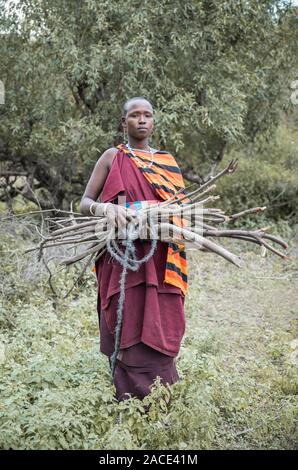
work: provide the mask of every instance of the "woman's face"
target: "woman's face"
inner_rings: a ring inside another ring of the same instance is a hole
[[[149,137],[153,130],[153,110],[151,106],[147,101],[141,100],[134,100],[130,106],[125,118],[123,118],[123,126],[126,127],[128,135],[134,137],[135,139],[142,140]]]

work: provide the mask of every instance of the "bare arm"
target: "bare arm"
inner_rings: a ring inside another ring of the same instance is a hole
[[[116,149],[110,148],[103,153],[96,163],[85,190],[80,203],[80,212],[84,215],[90,215],[90,207],[93,202],[96,202],[102,190],[110,169],[113,158],[116,153]]]
[[[107,216],[110,223],[119,225],[123,225],[126,223],[126,219],[131,216],[131,211],[115,204],[110,203],[107,205],[97,201],[102,190],[111,167],[113,159],[118,150],[114,148],[110,148],[104,152],[98,160],[95,166],[88,182],[80,203],[80,212],[84,215],[105,215]],[[90,213],[90,208],[92,204],[92,214]]]

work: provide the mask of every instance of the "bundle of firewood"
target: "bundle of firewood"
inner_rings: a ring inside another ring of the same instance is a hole
[[[267,233],[269,227],[264,227],[253,231],[238,229],[219,229],[220,224],[238,219],[253,213],[264,211],[267,207],[256,207],[231,215],[227,215],[220,209],[207,207],[208,204],[216,200],[221,196],[208,194],[216,188],[214,182],[224,175],[235,171],[237,164],[237,160],[232,160],[226,168],[198,188],[190,192],[180,190],[169,199],[162,202],[158,202],[138,211],[137,217],[130,219],[134,229],[134,239],[138,238],[138,226],[144,234],[144,227],[149,229],[148,240],[154,234],[158,234],[159,240],[178,244],[180,249],[191,247],[204,251],[216,253],[235,265],[240,266],[240,258],[210,239],[221,237],[249,241],[271,251],[284,259],[288,259],[287,255],[274,247],[268,241],[272,242],[287,250],[288,246],[284,240]],[[66,211],[67,217],[60,217],[46,218],[52,225],[50,232],[46,236],[39,232],[42,239],[38,246],[27,249],[26,252],[39,249],[39,259],[46,249],[63,245],[69,247],[75,253],[60,262],[64,265],[69,265],[87,259],[84,269],[107,251],[107,238],[112,236],[107,217],[85,216],[72,211]],[[119,251],[121,240],[113,239],[113,246]]]

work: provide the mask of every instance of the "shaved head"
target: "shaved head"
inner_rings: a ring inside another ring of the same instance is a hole
[[[136,105],[138,101],[148,103],[153,113],[153,107],[149,100],[143,97],[133,97],[125,102],[122,108],[122,112],[124,117],[126,116],[130,109],[135,103]]]

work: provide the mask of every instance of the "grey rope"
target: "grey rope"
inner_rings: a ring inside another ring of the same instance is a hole
[[[134,243],[134,240],[138,238],[139,233],[138,226],[139,224],[136,225],[134,220],[127,223],[127,239],[121,242],[125,247],[125,252],[123,253],[118,246],[117,241],[108,237],[107,242],[107,250],[123,267],[119,282],[120,288],[120,292],[117,309],[117,321],[115,331],[115,348],[110,360],[110,364],[112,376],[114,378],[117,357],[119,352],[123,319],[123,309],[125,298],[125,282],[128,269],[133,271],[137,271],[143,263],[147,262],[152,257],[157,246],[157,232],[156,228],[152,223],[149,217],[150,237],[152,240],[150,250],[142,259],[138,260],[136,258],[136,251]]]

